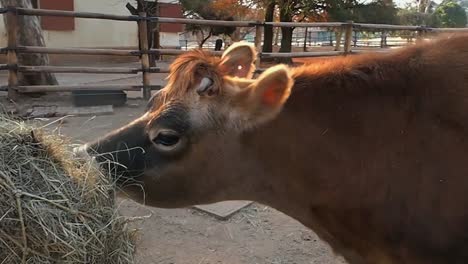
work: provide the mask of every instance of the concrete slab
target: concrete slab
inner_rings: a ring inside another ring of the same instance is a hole
[[[200,205],[194,206],[194,208],[212,215],[220,219],[225,220],[227,219],[243,208],[247,207],[248,206],[254,202],[251,201],[224,201],[226,202],[221,202],[212,204],[204,205]]]
[[[113,114],[113,109],[112,105],[95,106],[79,107],[57,106],[53,105],[51,106],[37,106],[30,109],[26,112],[27,117],[32,118],[55,117],[60,117],[69,115],[78,116],[103,115]]]

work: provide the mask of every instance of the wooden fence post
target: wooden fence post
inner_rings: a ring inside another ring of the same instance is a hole
[[[345,55],[350,53],[351,51],[351,46],[353,34],[353,21],[347,21],[347,23],[345,26],[345,36],[344,51]]]
[[[336,40],[335,49],[333,50],[338,51],[339,51],[341,46],[341,42],[343,31],[343,27],[344,26],[340,27],[338,32],[335,32]]]
[[[307,51],[307,47],[308,31],[308,27],[305,27],[305,31],[303,45],[303,51],[305,52]]]
[[[142,69],[143,87],[143,98],[146,100],[150,99],[151,95],[150,79],[149,72],[150,64],[149,60],[148,47],[148,40],[147,23],[146,16],[147,18],[146,12],[139,12],[140,19],[138,21],[138,25],[139,37],[141,57],[140,57]]]
[[[263,25],[260,23],[262,22],[257,22],[255,26],[256,27],[255,36],[254,43],[255,41],[255,47],[257,51],[257,56],[255,64],[256,68],[259,69],[261,64],[261,57],[262,47],[261,43],[262,39],[262,31]]]
[[[420,43],[423,42],[424,38],[426,35],[426,29],[425,27],[421,27],[419,28],[418,28],[417,32],[417,36],[416,43]]]
[[[8,98],[15,100],[19,97],[18,91],[15,89],[18,85],[18,60],[16,51],[17,45],[17,35],[18,19],[16,11],[13,7],[6,15],[7,17],[7,22],[8,42],[8,46],[7,59],[9,67],[8,84]]]

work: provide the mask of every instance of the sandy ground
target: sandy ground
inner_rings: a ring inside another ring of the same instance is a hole
[[[274,209],[260,204],[255,203],[239,212],[229,219],[223,221],[190,208],[176,209],[163,209],[147,207],[128,200],[119,199],[121,213],[128,216],[148,216],[145,220],[134,223],[135,227],[140,229],[137,248],[137,263],[184,264],[212,264],[216,263],[237,264],[251,264],[262,263],[280,264],[345,263],[338,257],[334,256],[328,246],[318,239],[315,234],[293,219]],[[57,129],[63,134],[70,137],[76,142],[83,142],[91,140],[125,124],[136,118],[143,113],[146,102],[139,98],[142,93],[130,92],[127,106],[114,109],[114,114],[105,116],[85,117],[66,117],[63,122],[49,125],[49,129]],[[62,84],[95,83],[121,84],[130,83],[140,84],[141,76],[134,76],[129,78],[124,76],[62,74],[56,76]],[[40,98],[24,100],[18,103],[25,107],[32,105],[70,105],[69,97],[46,96]],[[152,83],[164,84],[164,74],[151,74]],[[7,105],[6,93],[0,91],[0,103]],[[5,74],[0,73],[0,84],[6,84]],[[57,119],[35,121],[44,124],[52,122]]]

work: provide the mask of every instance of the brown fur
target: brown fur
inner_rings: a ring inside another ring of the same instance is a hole
[[[468,200],[464,197],[468,189],[468,159],[468,145],[466,141],[468,120],[468,38],[464,35],[427,44],[412,47],[386,55],[368,55],[333,59],[318,65],[308,65],[292,70],[295,86],[282,114],[265,128],[259,130],[256,139],[273,143],[266,131],[295,131],[288,135],[287,145],[257,155],[266,155],[268,164],[280,162],[289,168],[282,173],[293,176],[291,180],[307,187],[287,190],[289,204],[309,200],[308,212],[294,212],[303,223],[313,228],[341,254],[351,248],[353,253],[347,257],[351,263],[464,263],[468,261]],[[283,160],[293,154],[296,158]],[[282,210],[289,211],[286,204]]]
[[[200,76],[211,76],[218,86],[220,85],[220,78],[221,74],[219,70],[219,64],[221,60],[219,58],[211,56],[199,48],[188,53],[186,53],[178,57],[170,66],[170,73],[168,77],[168,83],[167,87],[171,87],[171,89],[167,89],[167,93],[169,97],[180,96],[184,95],[192,86],[200,81]]]
[[[384,54],[361,55],[335,59],[291,69],[288,77],[281,66],[266,73],[280,79],[272,85],[258,80],[241,80],[223,75],[217,60],[195,51],[179,58],[173,65],[170,82],[163,92],[168,94],[168,100],[155,104],[149,114],[89,146],[101,153],[113,151],[117,142],[144,149],[146,154],[133,159],[146,163],[140,178],[146,189],[146,203],[153,206],[174,207],[236,199],[253,200],[270,205],[295,218],[314,230],[351,264],[371,264],[404,263],[417,264],[468,263],[468,145],[468,37],[461,35]],[[199,81],[188,75],[198,71],[200,64],[210,64],[200,76],[218,76],[222,96],[210,98],[199,97],[192,92]],[[181,122],[189,126],[181,135],[181,143],[170,152],[151,142],[162,129],[171,129],[172,122]],[[279,93],[277,103],[262,105],[263,92],[272,88]],[[175,116],[164,121],[160,121],[161,115],[170,112]],[[134,189],[132,198],[142,201],[141,193]],[[289,96],[289,76],[295,81]]]

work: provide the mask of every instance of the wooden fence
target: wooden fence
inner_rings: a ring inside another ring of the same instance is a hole
[[[403,30],[418,32],[418,36],[422,37],[429,32],[446,32],[463,31],[468,32],[468,28],[457,29],[447,28],[428,28],[424,27],[377,24],[370,24],[347,22],[325,22],[307,23],[285,22],[234,21],[199,20],[191,19],[156,17],[149,17],[142,11],[138,16],[132,15],[127,16],[84,12],[78,12],[51,10],[16,8],[12,7],[0,8],[0,14],[6,15],[7,22],[8,47],[0,49],[0,53],[7,53],[7,64],[0,65],[0,70],[8,70],[8,85],[1,88],[8,91],[9,98],[16,98],[18,93],[41,92],[52,92],[82,90],[138,90],[142,91],[143,98],[148,99],[151,95],[151,90],[159,89],[159,86],[151,85],[149,73],[168,72],[168,69],[161,69],[157,67],[150,67],[149,54],[162,55],[178,55],[187,51],[172,49],[149,49],[148,44],[147,22],[190,24],[218,26],[255,27],[255,45],[258,52],[256,63],[259,69],[261,58],[286,58],[309,57],[347,55],[355,52],[351,49],[353,31],[362,30],[378,30],[382,31]],[[53,16],[113,20],[136,22],[138,24],[139,50],[74,48],[52,48],[32,46],[19,46],[17,42],[18,22],[18,16]],[[336,51],[321,52],[265,53],[261,52],[262,30],[267,25],[278,27],[321,27],[338,29],[344,36],[343,50],[341,52],[341,36],[336,42]],[[18,85],[18,72],[92,73],[97,74],[103,73],[112,74],[134,74],[142,72],[142,85],[46,85],[24,86]],[[131,56],[140,57],[141,66],[132,68],[102,67],[39,66],[31,66],[19,65],[17,55],[23,53],[68,54]],[[216,56],[222,52],[212,52]]]

